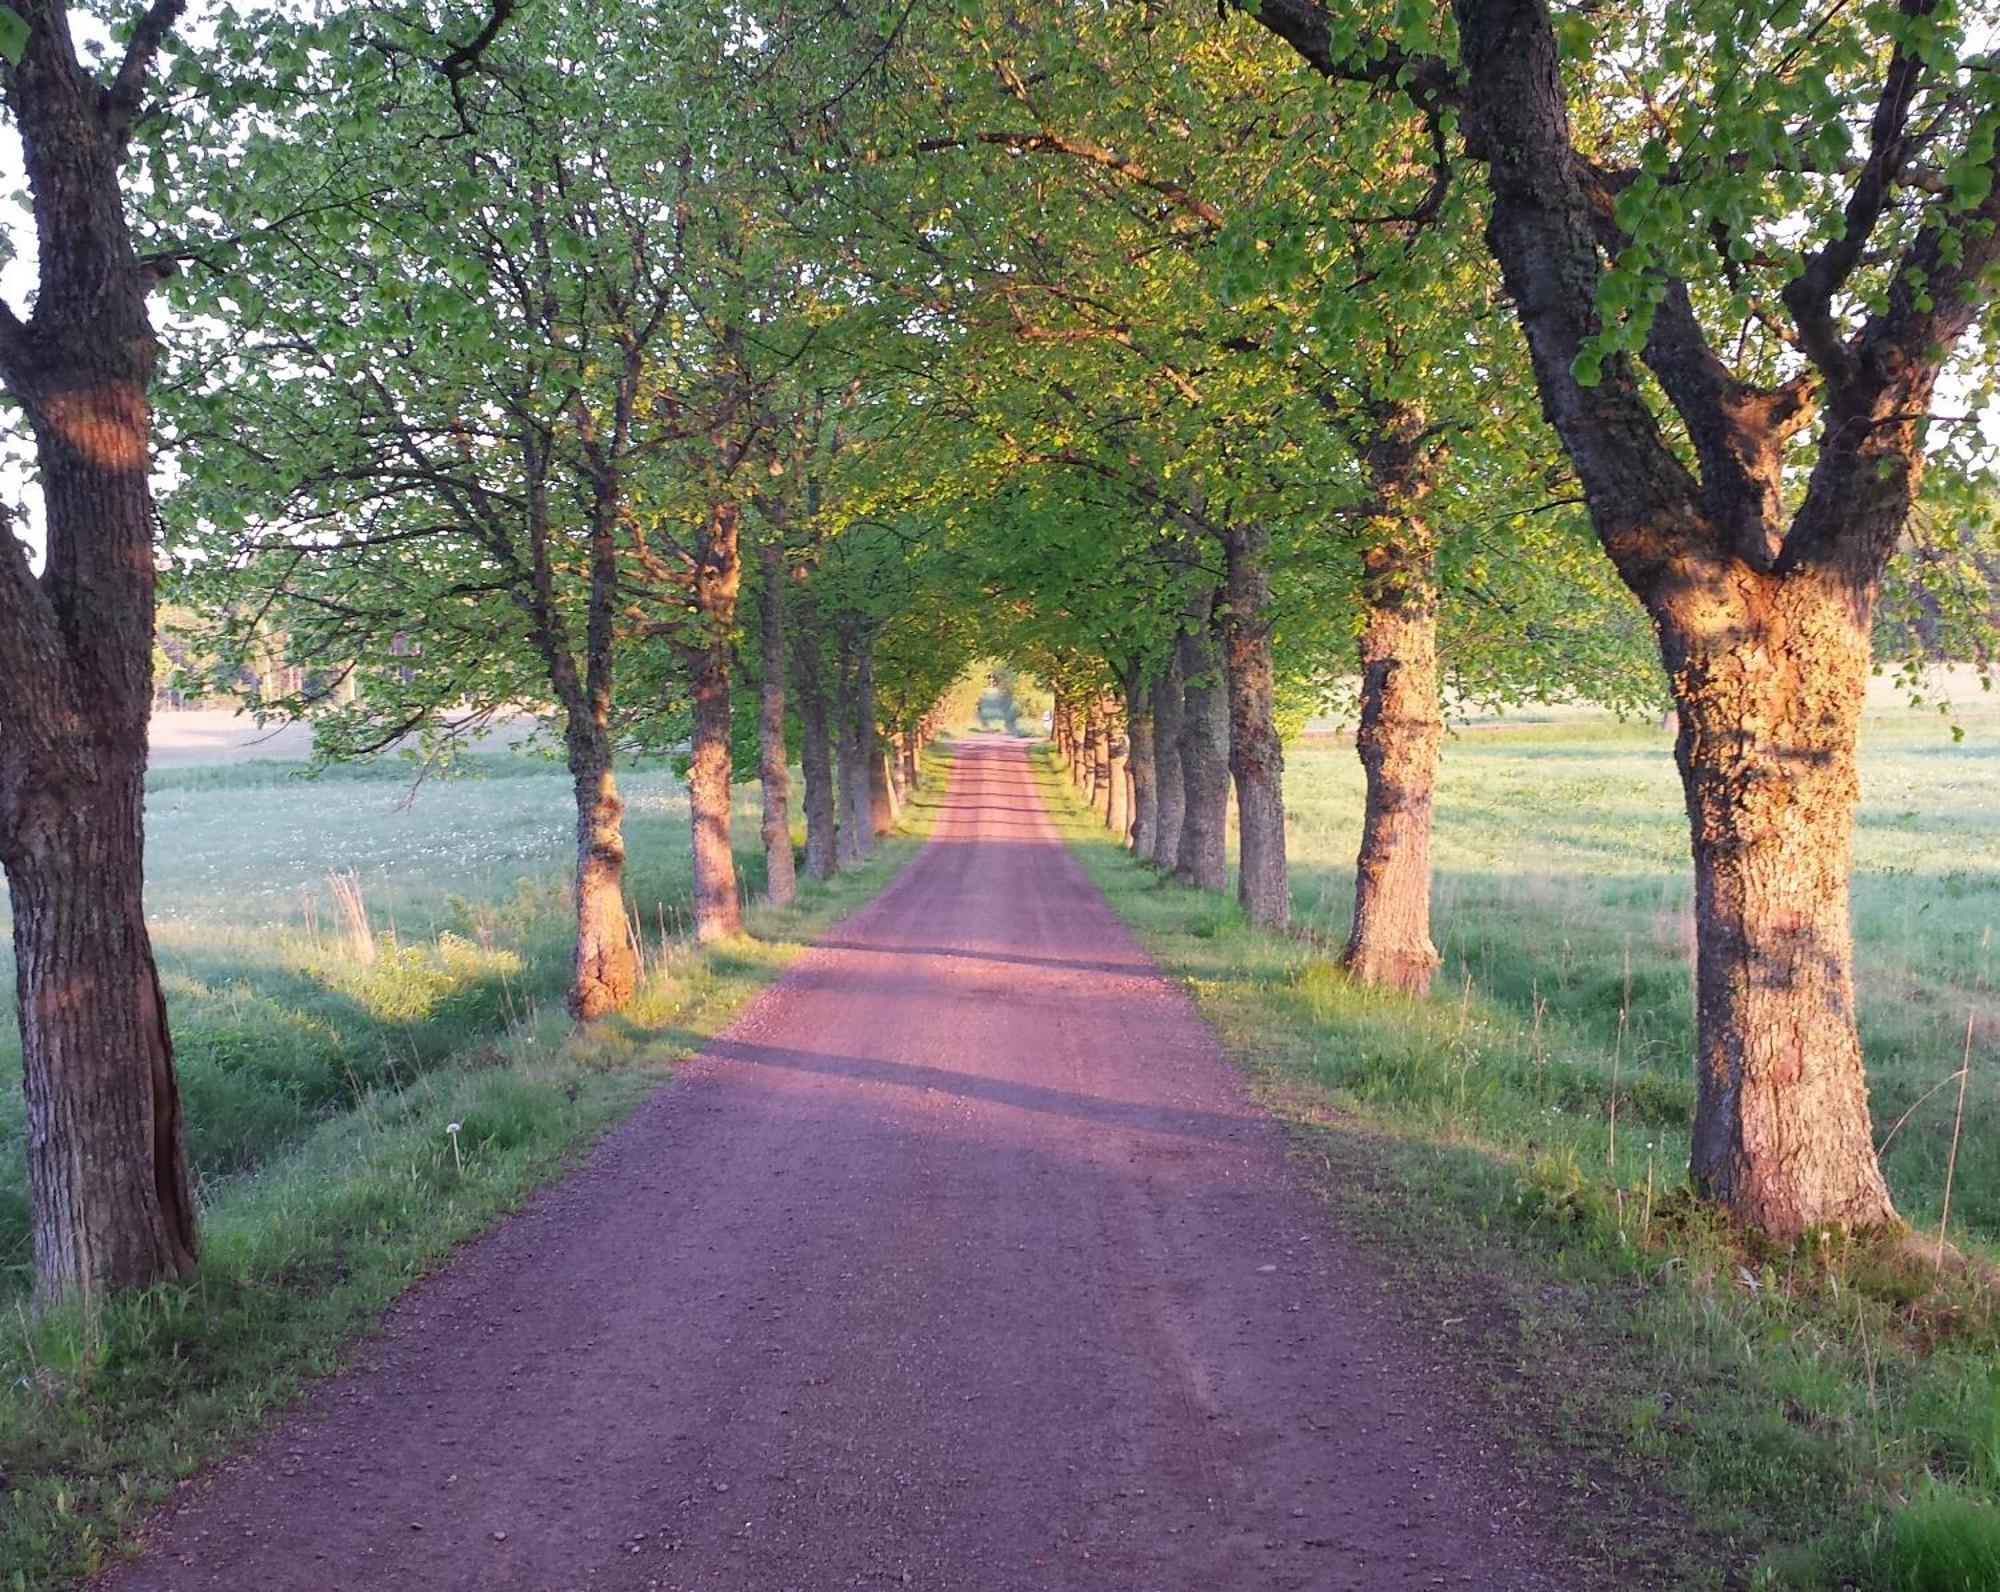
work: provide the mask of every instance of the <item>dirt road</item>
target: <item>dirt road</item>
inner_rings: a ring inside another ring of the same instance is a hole
[[[1283,1134],[1246,1104],[1240,1082],[1185,998],[1161,981],[1048,826],[1015,743],[964,746],[936,838],[885,893],[809,956],[567,1180],[460,1255],[398,1308],[356,1363],[153,1528],[146,1558],[109,1578],[116,1589],[658,1588],[671,1592],[822,1592],[851,1587],[963,1592],[1268,1592],[1291,1588],[1564,1588],[1574,1583],[1515,1512],[1525,1491],[1438,1387],[1449,1380],[1286,1164]]]

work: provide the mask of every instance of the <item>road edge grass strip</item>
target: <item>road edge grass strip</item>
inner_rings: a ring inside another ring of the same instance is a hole
[[[1522,1463],[1575,1547],[1611,1585],[1977,1592],[2000,1584],[2000,1319],[1977,1277],[1940,1280],[1898,1244],[1822,1239],[1783,1253],[1748,1248],[1681,1190],[1676,1167],[1611,1171],[1588,1122],[1554,1153],[1499,1136],[1522,1120],[1496,1053],[1529,1042],[1516,1016],[1456,990],[1421,1002],[1362,988],[1316,945],[1250,928],[1233,900],[1180,888],[1118,844],[1043,747],[1035,753],[1037,783],[1052,819],[1090,878],[1164,972],[1187,990],[1264,1105],[1291,1128],[1298,1158],[1410,1314],[1508,1426]],[[1340,1060],[1367,1050],[1366,1075]]]
[[[132,1534],[178,1485],[253,1437],[315,1380],[338,1368],[390,1304],[442,1260],[561,1175],[818,939],[880,892],[925,844],[943,802],[951,754],[933,749],[896,832],[880,840],[870,860],[827,881],[801,880],[795,904],[752,903],[743,939],[704,947],[679,942],[653,964],[630,1010],[586,1029],[574,1027],[557,1002],[532,1010],[498,1042],[481,1043],[401,1089],[374,1089],[260,1174],[228,1189],[204,1215],[205,1256],[194,1277],[107,1302],[93,1314],[73,1306],[0,1320],[0,1590],[38,1592],[82,1580],[131,1547]]]

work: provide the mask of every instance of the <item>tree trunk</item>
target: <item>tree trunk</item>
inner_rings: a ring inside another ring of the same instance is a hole
[[[10,520],[0,519],[0,858],[12,899],[35,1291],[39,1301],[100,1294],[189,1274],[199,1248],[173,1050],[143,907],[143,791],[153,680],[155,573],[149,391],[159,351],[146,310],[151,278],[133,251],[120,179],[131,127],[147,96],[152,53],[137,49],[109,87],[77,60],[66,5],[17,3],[28,30],[6,84],[38,234],[36,305],[27,322],[0,316],[0,379],[31,425],[44,506],[45,566],[37,577]]]
[[[189,1273],[197,1257],[196,1228],[172,1046],[141,903],[143,762],[128,755],[88,786],[33,791],[7,845],[28,1125],[28,1171],[37,1296],[45,1300],[139,1286]]]
[[[1140,858],[1150,858],[1155,847],[1158,824],[1158,794],[1154,745],[1154,719],[1144,672],[1134,666],[1126,672],[1125,695],[1129,742],[1132,820],[1130,838],[1132,850]]]
[[[917,732],[905,735],[902,739],[902,777],[906,796],[914,794],[921,779],[921,747],[929,741],[928,719]]]
[[[1253,924],[1282,931],[1289,926],[1290,902],[1286,849],[1282,743],[1275,724],[1275,684],[1270,632],[1268,558],[1269,532],[1260,522],[1232,525],[1223,537],[1228,577],[1222,627],[1228,698],[1230,770],[1237,795],[1239,834],[1238,898]]]
[[[1183,885],[1219,891],[1227,887],[1227,815],[1231,779],[1228,739],[1228,696],[1212,629],[1213,593],[1196,601],[1178,643],[1183,705],[1178,740],[1184,800],[1174,875]]]
[[[577,1021],[591,1021],[624,1007],[636,989],[638,963],[625,903],[625,850],[622,837],[622,802],[615,784],[610,747],[603,728],[573,715],[566,736],[576,804],[577,855],[575,897],[577,931],[568,1008]]]
[[[1356,748],[1365,773],[1366,795],[1351,933],[1342,959],[1352,974],[1365,981],[1419,997],[1427,993],[1440,960],[1430,933],[1431,843],[1434,788],[1443,735],[1436,643],[1435,539],[1417,509],[1428,485],[1422,452],[1423,423],[1415,411],[1399,406],[1386,414],[1369,459],[1381,514],[1363,558],[1364,627],[1360,638],[1361,711]]]
[[[875,835],[879,837],[892,832],[900,813],[900,805],[895,788],[891,754],[888,746],[878,744],[878,749],[871,762],[871,785],[870,790],[871,826]]]
[[[1131,824],[1130,807],[1129,736],[1120,708],[1114,703],[1107,708],[1105,747],[1106,788],[1104,806],[1106,827],[1124,843],[1128,842]]]
[[[1152,710],[1156,800],[1156,823],[1152,846],[1145,855],[1157,866],[1171,870],[1176,866],[1185,809],[1185,786],[1180,759],[1180,743],[1184,713],[1184,693],[1177,645],[1170,648],[1164,664],[1152,682],[1147,695]]]
[[[829,709],[823,683],[821,641],[816,624],[802,623],[794,628],[792,655],[794,695],[801,728],[801,759],[806,827],[805,870],[810,877],[823,880],[833,876],[838,866],[836,847],[837,818],[833,765],[833,737],[829,722]],[[810,617],[802,611],[801,620]]]
[[[692,755],[687,779],[693,840],[694,896],[696,939],[705,942],[740,934],[742,922],[731,840],[732,766],[728,652],[722,647],[697,650],[691,661],[691,691],[694,713]]]
[[[859,649],[851,637],[842,636],[838,645],[838,739],[840,819],[837,850],[841,863],[857,863],[866,859],[872,850],[873,839],[869,742],[872,737],[873,706],[866,685]]]
[[[1412,995],[1426,994],[1440,960],[1430,934],[1432,796],[1443,733],[1435,642],[1436,605],[1429,545],[1403,543],[1368,548],[1364,581],[1365,624],[1360,644],[1361,714],[1356,746],[1367,780],[1352,928],[1342,960],[1358,978]]]
[[[782,544],[773,536],[759,550],[763,589],[760,622],[761,685],[759,727],[759,764],[762,805],[760,832],[766,861],[768,897],[772,903],[783,906],[796,898],[796,873],[791,833],[789,761],[786,743],[785,661],[786,657],[785,584],[787,578]]]
[[[1896,1221],[1875,1153],[1855,1010],[1849,889],[1853,805],[1859,797],[1855,752],[1870,663],[1870,607],[1823,571],[1760,576],[1739,568],[1708,590],[1686,589],[1661,604],[1660,633],[1679,715],[1676,750],[1691,826],[1695,869],[1697,1089],[1691,1172],[1698,1189],[1762,1231],[1789,1239],[1821,1225],[1866,1229]]]
[[[694,593],[699,621],[706,632],[700,642],[687,648],[693,715],[693,740],[688,782],[693,848],[695,926],[697,939],[705,942],[741,934],[742,918],[731,840],[732,771],[729,632],[734,622],[736,593],[740,582],[739,511],[733,503],[718,504],[708,519],[694,577]]]
[[[1107,697],[1100,693],[1094,710],[1096,730],[1091,779],[1090,801],[1093,808],[1109,821],[1112,777],[1112,746],[1115,731],[1112,712]]]
[[[1084,725],[1077,758],[1077,776],[1080,789],[1086,805],[1095,808],[1098,788],[1099,748],[1103,732],[1101,704],[1094,697],[1084,711]]]

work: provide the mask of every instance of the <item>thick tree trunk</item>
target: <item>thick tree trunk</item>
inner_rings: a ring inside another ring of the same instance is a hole
[[[1434,788],[1443,734],[1436,645],[1437,603],[1434,538],[1419,509],[1429,485],[1422,416],[1405,405],[1386,410],[1368,462],[1381,511],[1362,559],[1364,623],[1360,640],[1361,714],[1356,747],[1365,772],[1366,798],[1351,931],[1342,961],[1361,980],[1417,996],[1426,995],[1439,960],[1430,927],[1431,843]]]
[[[1154,745],[1154,719],[1144,672],[1135,667],[1126,671],[1124,687],[1129,744],[1132,819],[1130,833],[1131,849],[1141,858],[1152,857],[1158,826],[1158,794]]]
[[[1361,714],[1356,747],[1365,772],[1366,798],[1352,926],[1343,961],[1358,978],[1413,995],[1426,994],[1440,960],[1430,933],[1432,798],[1443,734],[1436,657],[1436,603],[1430,547],[1420,542],[1374,546],[1365,552],[1364,599],[1366,617],[1360,644]]]
[[[622,802],[615,784],[610,745],[602,727],[573,717],[567,734],[569,766],[575,792],[577,849],[575,896],[577,933],[568,1008],[578,1021],[591,1021],[625,1007],[637,986],[638,962],[625,903],[624,875],[626,855],[622,837]]]
[[[1823,1225],[1868,1229],[1896,1221],[1875,1153],[1855,1011],[1849,885],[1858,732],[1870,662],[1869,605],[1822,571],[1759,577],[1739,568],[1709,591],[1684,590],[1661,605],[1661,637],[1679,714],[1676,750],[1690,819],[1695,867],[1697,1092],[1691,1171],[1698,1188],[1749,1224],[1783,1239]]]
[[[829,721],[829,706],[823,685],[821,644],[816,625],[804,624],[795,627],[792,654],[794,696],[801,727],[801,759],[806,827],[805,870],[809,877],[822,880],[832,877],[838,868],[836,845],[837,820],[833,762],[833,736]]]
[[[1212,625],[1213,595],[1198,600],[1178,641],[1183,703],[1178,742],[1184,800],[1174,875],[1183,885],[1220,891],[1228,886],[1227,817],[1231,779],[1229,750],[1228,695]]]
[[[46,1300],[77,1293],[86,1297],[188,1274],[196,1259],[196,1227],[172,1048],[141,902],[143,762],[128,755],[87,786],[33,792],[7,847],[28,1126],[28,1171],[37,1296]]]
[[[1224,537],[1227,572],[1226,603],[1222,627],[1228,695],[1229,765],[1237,796],[1239,832],[1238,898],[1252,924],[1282,930],[1289,926],[1290,902],[1286,849],[1282,743],[1275,722],[1275,682],[1269,618],[1268,530],[1259,522],[1232,525]]]
[[[838,853],[841,863],[857,863],[869,857],[873,844],[870,756],[873,733],[873,705],[860,648],[851,638],[842,637],[839,644],[838,693],[839,825]]]
[[[138,48],[110,87],[77,60],[66,7],[37,1],[14,6],[28,29],[6,87],[38,234],[36,304],[27,322],[0,316],[0,379],[31,425],[44,506],[45,569],[37,576],[10,520],[0,520],[0,855],[12,901],[36,1298],[97,1297],[191,1272],[198,1248],[173,1050],[143,907],[143,799],[156,612],[149,390],[159,350],[146,311],[151,277],[133,253],[120,180],[131,128],[148,93],[151,52]],[[154,36],[170,31],[177,14],[167,9]]]
[[[786,708],[785,685],[786,640],[785,585],[787,578],[781,544],[773,536],[760,548],[759,559],[763,583],[760,629],[761,686],[759,724],[759,764],[762,805],[760,831],[766,862],[767,894],[773,904],[784,905],[796,897],[795,861],[791,834],[789,762],[785,731]]]
[[[686,649],[693,709],[693,739],[688,781],[693,850],[695,927],[697,939],[704,942],[735,936],[743,929],[731,839],[733,758],[730,694],[731,632],[741,572],[738,507],[727,502],[716,505],[707,523],[694,578],[695,604],[706,635]]]
[[[1151,849],[1145,854],[1156,865],[1170,870],[1176,865],[1185,809],[1185,787],[1180,758],[1180,741],[1184,710],[1184,694],[1177,647],[1171,648],[1163,666],[1150,685],[1148,697],[1152,709],[1156,799],[1156,824]]]
[[[921,779],[921,747],[929,741],[929,725],[927,720],[916,732],[903,735],[901,744],[902,762],[902,782],[906,797],[914,794]]]

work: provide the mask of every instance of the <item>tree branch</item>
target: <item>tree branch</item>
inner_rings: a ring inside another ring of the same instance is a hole
[[[186,0],[154,0],[136,20],[121,63],[104,95],[102,109],[107,134],[120,149],[126,143],[143,104],[146,84],[156,55],[185,10]]]

